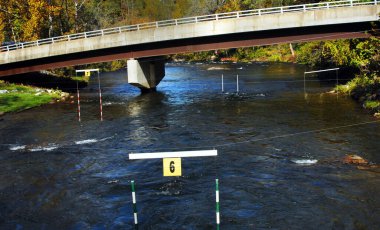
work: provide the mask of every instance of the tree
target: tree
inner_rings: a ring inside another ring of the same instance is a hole
[[[190,3],[191,4],[189,0],[176,0],[174,6],[172,14],[173,19],[174,18],[179,18],[184,17],[188,15],[188,11],[190,7]]]
[[[1,27],[4,29],[1,31],[2,37],[1,35],[2,41],[9,41],[14,40],[12,41],[16,42],[20,40],[19,35],[22,31],[22,26],[24,22],[22,16],[21,18],[22,13],[24,13],[22,8],[19,7],[20,3],[22,5],[27,3],[23,2],[19,3],[19,2],[15,0],[0,0],[0,7],[1,11],[0,18]]]
[[[375,37],[372,37],[368,39],[360,39],[354,40],[355,50],[354,50],[350,64],[360,69],[362,73],[367,73],[371,72],[379,76],[380,72],[380,39]]]
[[[27,0],[27,9],[24,10],[27,14],[25,18],[25,22],[23,25],[23,29],[22,40],[25,41],[36,40],[40,38],[46,28],[48,24],[47,22],[48,22],[47,18],[48,12],[47,2],[43,0]]]
[[[241,11],[244,7],[244,5],[242,1],[238,0],[227,0],[222,6],[217,9],[217,13],[230,12],[237,11]]]

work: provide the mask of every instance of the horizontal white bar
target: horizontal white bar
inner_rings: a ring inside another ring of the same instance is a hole
[[[339,70],[339,68],[334,68],[332,69],[318,70],[314,71],[304,72],[304,74],[314,73],[321,72],[331,71],[335,70]]]
[[[217,156],[217,150],[202,150],[200,151],[191,151],[171,152],[166,152],[146,153],[133,153],[129,154],[129,158],[130,160],[143,159],[156,159],[163,158],[180,157],[178,158],[185,157],[198,157],[213,156]]]
[[[99,72],[99,69],[84,69],[80,70],[76,70],[76,73],[83,72]]]

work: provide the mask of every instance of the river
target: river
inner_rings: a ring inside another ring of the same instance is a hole
[[[81,90],[81,122],[78,123],[76,97],[73,103],[50,104],[19,113],[0,116],[0,229],[133,229],[133,212],[130,181],[135,180],[139,225],[140,229],[215,229],[215,179],[219,178],[221,229],[380,229],[380,174],[375,171],[358,169],[354,166],[341,163],[346,154],[357,154],[374,163],[380,163],[380,124],[356,103],[349,98],[326,93],[333,87],[333,83],[321,82],[314,76],[307,76],[305,96],[303,77],[305,67],[301,65],[256,63],[250,64],[167,64],[166,75],[155,93],[140,95],[139,90],[126,83],[126,70],[100,74],[103,96],[103,123],[99,118],[99,102],[96,76],[92,77],[89,86]],[[218,149],[218,157],[182,158],[182,177],[162,177],[162,159],[129,161],[128,153],[200,150]],[[236,75],[239,75],[239,94],[236,94]],[[220,92],[222,73],[224,78],[224,93]]]

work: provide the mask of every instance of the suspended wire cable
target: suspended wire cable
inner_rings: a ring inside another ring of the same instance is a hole
[[[258,81],[247,81],[241,80],[242,85],[247,84],[257,84],[278,83],[289,83],[304,82],[304,80],[274,80],[266,81],[268,80]],[[306,82],[331,82],[336,80],[337,79],[332,79],[328,78],[330,79],[314,79],[306,80]],[[87,92],[85,91],[92,90],[97,90],[97,89],[87,86],[89,87],[82,88],[81,94],[98,94],[98,92]],[[201,85],[208,86],[208,84],[202,83],[196,83],[180,82],[176,82],[172,84],[179,83],[189,85]],[[106,87],[100,87],[103,89],[120,89],[120,90],[124,89],[123,87],[119,85],[120,86]],[[225,85],[236,85],[236,82],[224,82]],[[351,80],[351,78],[340,78],[342,79],[338,79],[341,81]],[[76,88],[68,88],[64,88],[60,90],[76,90]],[[169,84],[173,82],[167,82],[163,81],[162,83]],[[106,93],[101,93],[104,94],[108,94]]]
[[[344,129],[344,128],[360,126],[364,125],[380,123],[380,120],[376,120],[374,121],[370,121],[364,122],[345,125],[331,127],[327,128],[311,130],[304,131],[284,134],[267,137],[252,139],[230,143],[221,144],[207,145],[190,147],[172,148],[169,150],[189,150],[200,149],[211,148],[209,149],[220,147],[225,147],[237,145],[247,143],[252,143],[266,140],[270,140],[289,137],[300,135],[323,132],[333,130]],[[167,150],[170,148],[156,148],[154,149],[132,149],[122,150],[126,152],[149,151],[156,151]],[[71,141],[64,144],[61,143],[61,147],[68,147],[73,145],[76,141]],[[120,150],[120,148],[107,148],[107,150]],[[119,135],[115,134],[111,137],[101,138],[106,139],[112,138]],[[0,144],[3,145],[13,145],[11,144]],[[93,149],[100,149],[98,148],[90,148]]]
[[[358,123],[354,124],[338,126],[328,128],[313,130],[304,131],[300,132],[286,134],[269,137],[259,138],[251,140],[239,141],[232,143],[221,144],[192,147],[175,148],[172,150],[189,149],[200,149],[211,148],[224,147],[242,144],[247,143],[251,143],[260,141],[276,139],[280,138],[284,138],[294,136],[305,134],[324,132],[326,131],[340,129],[364,125],[378,123],[380,123],[380,119],[375,121],[371,121]],[[144,149],[144,151],[158,151],[161,149]],[[125,151],[130,152],[140,151],[142,150],[127,150]]]

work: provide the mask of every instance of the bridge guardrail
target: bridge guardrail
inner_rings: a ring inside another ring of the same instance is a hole
[[[72,34],[26,42],[20,42],[13,44],[0,47],[0,52],[8,52],[13,50],[22,49],[30,47],[51,44],[61,42],[107,35],[125,32],[135,31],[147,29],[181,25],[209,21],[214,21],[233,18],[238,18],[252,16],[259,16],[267,14],[282,14],[288,12],[295,12],[297,11],[304,12],[312,10],[326,9],[340,7],[350,7],[362,5],[377,5],[380,0],[345,0],[339,1],[307,4],[276,7],[249,10],[214,14],[198,16],[152,22],[104,29]]]

